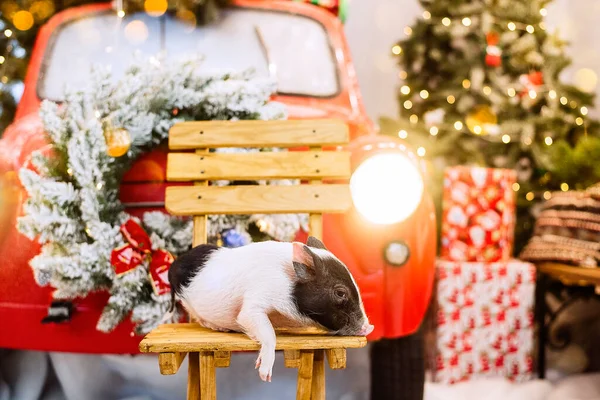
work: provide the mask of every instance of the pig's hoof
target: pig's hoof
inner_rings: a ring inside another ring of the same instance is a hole
[[[259,355],[255,363],[255,369],[258,369],[261,365],[261,356]]]
[[[266,368],[264,372],[262,368],[260,368],[259,371],[259,375],[262,381],[267,382],[271,382],[272,374],[272,370],[268,370],[267,372]]]

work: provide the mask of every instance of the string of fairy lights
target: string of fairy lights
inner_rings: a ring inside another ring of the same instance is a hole
[[[506,94],[510,99],[522,94],[532,100],[544,95],[553,101],[558,100],[562,106],[567,106],[574,110],[579,109],[579,114],[574,121],[577,126],[582,126],[587,129],[585,118],[589,112],[586,106],[579,106],[575,100],[570,100],[566,95],[561,95],[555,90],[542,84],[527,88],[525,84],[524,90],[518,91],[517,87],[507,87]],[[444,27],[449,27],[455,24],[459,24],[465,27],[470,27],[473,23],[473,19],[466,17],[453,19],[447,16],[441,17],[433,17],[429,11],[425,10],[422,15],[423,19],[432,23],[441,23]],[[496,26],[504,26],[510,31],[522,31],[533,35],[536,31],[536,27],[544,32],[546,28],[543,20],[536,24],[526,24],[514,21],[507,21],[503,22],[493,21]],[[430,94],[426,89],[416,90],[405,84],[400,87],[400,93],[405,96],[418,93],[417,101],[429,99]],[[484,132],[481,126],[475,124],[469,132],[464,130],[465,124],[460,120],[456,120],[452,125],[455,131],[480,135]],[[407,110],[411,110],[414,104],[415,97],[406,99],[402,103],[402,107]],[[400,56],[404,50],[398,43],[391,47],[391,53],[395,56]],[[437,136],[441,130],[434,124],[428,128],[429,134],[433,137]],[[461,86],[465,90],[473,90],[470,79],[464,79]],[[530,191],[525,194],[526,201],[532,201],[540,194]],[[490,96],[493,91],[490,86],[485,85],[480,89],[485,96]],[[509,144],[512,140],[511,136],[503,133],[500,138],[503,144]],[[420,121],[418,114],[410,114],[409,118],[410,124],[416,124]],[[425,146],[419,146],[416,151],[418,156],[423,157],[427,154]],[[554,141],[551,135],[547,134],[544,138],[545,146],[551,146]],[[448,95],[446,98],[447,104],[454,105],[457,99],[454,95]],[[408,136],[408,132],[403,129],[398,132],[398,137],[405,140]],[[539,196],[547,200],[553,195],[550,191],[545,191]],[[560,190],[564,192],[569,191],[569,185],[564,181],[560,186]],[[408,75],[407,71],[401,70],[398,75],[401,80],[405,80]],[[528,146],[532,144],[532,137],[524,137],[522,143]],[[548,182],[550,178],[547,172],[540,180],[541,185]],[[406,36],[412,35],[412,27],[406,26],[403,31]],[[513,183],[512,188],[516,193],[521,189],[520,183]],[[539,12],[541,17],[546,17],[548,13],[546,8],[541,8]]]

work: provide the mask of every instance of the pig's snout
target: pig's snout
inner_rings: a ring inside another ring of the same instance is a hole
[[[364,323],[360,330],[358,334],[358,336],[365,336],[369,335],[374,329],[374,328],[375,327],[367,322],[365,323]]]

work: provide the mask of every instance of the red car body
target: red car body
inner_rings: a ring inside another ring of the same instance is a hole
[[[0,271],[0,321],[4,322],[0,334],[0,347],[40,350],[94,353],[137,353],[139,337],[132,334],[132,324],[127,320],[109,334],[96,331],[96,324],[108,297],[107,293],[95,293],[74,302],[74,312],[70,322],[59,324],[40,324],[50,304],[52,288],[36,286],[28,262],[40,249],[38,244],[27,239],[16,230],[15,224],[26,194],[18,184],[18,169],[27,164],[31,153],[48,145],[38,113],[41,101],[36,90],[47,48],[54,33],[72,20],[111,9],[109,4],[96,4],[66,10],[56,15],[40,30],[30,62],[23,94],[14,123],[5,131],[0,143],[0,168],[5,180],[1,218],[0,256],[3,261]],[[360,287],[366,311],[375,329],[368,339],[393,338],[415,333],[423,320],[432,290],[436,249],[434,205],[426,190],[417,208],[406,220],[395,224],[379,225],[371,223],[354,209],[343,215],[324,215],[324,241],[332,252],[347,264]],[[418,159],[400,140],[378,136],[364,109],[353,65],[340,21],[326,10],[312,5],[290,1],[236,0],[233,6],[264,9],[297,14],[319,21],[327,33],[337,65],[340,89],[337,95],[328,98],[276,95],[273,99],[287,105],[290,119],[336,118],[345,120],[350,128],[353,169],[371,155],[386,152],[399,152],[410,158],[423,171]],[[166,152],[160,149],[147,154],[137,161],[122,183],[121,198],[133,215],[152,209],[160,209],[164,201]],[[403,241],[410,250],[410,257],[404,265],[396,267],[387,262],[383,251],[391,241]]]

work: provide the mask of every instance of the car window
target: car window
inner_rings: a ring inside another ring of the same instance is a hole
[[[93,65],[110,65],[115,80],[121,77],[136,55],[153,56],[163,52],[169,60],[175,60],[199,54],[205,57],[200,69],[209,70],[219,69],[239,70],[251,67],[261,76],[271,76],[276,79],[279,93],[319,97],[333,96],[339,92],[339,86],[336,63],[326,31],[321,24],[307,17],[286,13],[251,9],[233,8],[224,11],[218,22],[204,26],[192,26],[170,14],[158,18],[138,13],[119,18],[112,12],[95,14],[74,20],[64,25],[53,34],[42,66],[38,87],[40,97],[55,100],[62,100],[66,86],[83,87],[89,79],[90,70]]]

